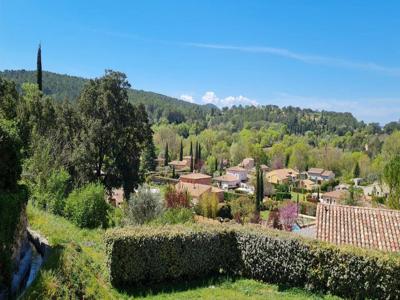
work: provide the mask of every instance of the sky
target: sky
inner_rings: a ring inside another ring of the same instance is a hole
[[[106,68],[125,72],[133,88],[157,92],[199,104],[213,103],[219,106],[272,104],[282,106],[290,105],[321,110],[349,111],[362,121],[383,123],[400,120],[400,1],[332,1],[283,0],[277,1],[261,0],[241,1],[206,0],[198,1],[184,0],[108,1],[0,0],[0,69],[35,69],[37,45],[42,43],[42,60],[44,70],[90,78],[102,76]]]

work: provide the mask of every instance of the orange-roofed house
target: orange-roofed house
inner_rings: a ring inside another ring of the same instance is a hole
[[[322,198],[321,202],[325,204],[340,204],[344,202],[350,195],[349,191],[345,190],[335,190],[333,191],[324,193],[322,196]]]
[[[307,173],[308,175],[308,179],[309,179],[317,183],[320,183],[324,181],[328,181],[335,178],[335,174],[334,172],[329,170],[325,170],[321,168],[310,168]]]
[[[211,181],[212,177],[206,174],[198,173],[191,173],[189,174],[185,174],[180,176],[180,182],[183,182],[196,184],[211,185]]]
[[[338,205],[333,205],[319,204],[317,208],[316,221],[316,235],[317,239],[339,245],[345,244],[360,247],[380,250],[385,251],[400,252],[400,211],[396,210]]]
[[[171,167],[174,167],[176,171],[177,170],[182,170],[186,168],[187,168],[187,162],[185,160],[181,161],[177,160],[175,160],[170,162],[167,164]]]
[[[212,185],[197,184],[185,182],[180,182],[175,186],[178,191],[183,191],[188,192],[192,199],[192,200],[196,205],[202,196],[207,194],[208,193],[215,194],[218,199],[221,203],[224,199],[224,192],[223,190],[216,187],[210,186]]]
[[[218,184],[219,187],[223,189],[226,189],[239,187],[241,181],[240,181],[238,177],[231,174],[227,174],[217,177],[214,178],[214,179]]]
[[[299,176],[299,172],[293,169],[289,168],[286,168],[282,169],[277,169],[269,172],[265,175],[267,183],[268,182],[274,184],[286,184],[297,181],[297,180]]]

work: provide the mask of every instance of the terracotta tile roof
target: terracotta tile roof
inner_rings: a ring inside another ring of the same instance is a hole
[[[206,174],[198,173],[191,173],[189,174],[181,175],[180,178],[191,179],[207,179],[212,177]]]
[[[227,171],[236,172],[247,172],[247,170],[243,168],[238,166],[234,166],[234,167],[227,168]]]
[[[337,244],[347,244],[367,248],[371,248],[386,251],[400,251],[400,211],[384,209],[360,207],[340,205],[329,205],[319,204],[317,208],[317,238],[321,240],[331,242]]]
[[[169,161],[168,165],[177,166],[185,166],[187,165],[187,161],[183,160],[184,161],[175,160],[170,162]]]
[[[187,191],[192,197],[197,198],[201,197],[204,193],[209,192],[211,192],[212,188],[213,187],[209,185],[197,184],[183,182],[179,182],[176,186],[176,189],[179,191]]]
[[[345,200],[346,197],[349,196],[349,192],[346,190],[335,190],[333,191],[327,192],[322,195],[323,198],[334,198],[340,200]]]
[[[219,181],[223,182],[221,181],[228,182],[235,182],[239,181],[237,177],[233,175],[229,174],[227,174],[217,177],[214,178],[215,181]]]
[[[286,168],[282,169],[278,169],[271,171],[266,174],[267,177],[272,177],[274,176],[282,180],[287,178],[290,176],[298,176],[299,174],[300,173],[296,171],[293,169],[289,168]]]
[[[323,176],[330,176],[335,175],[333,171],[327,170],[326,170],[320,175]]]
[[[324,169],[320,168],[310,168],[308,171],[308,173],[318,174],[322,174],[324,171]]]

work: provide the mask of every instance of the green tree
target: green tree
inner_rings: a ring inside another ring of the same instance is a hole
[[[386,183],[388,184],[390,191],[388,202],[389,207],[393,208],[394,209],[400,209],[400,156],[395,156],[385,167],[383,176]]]
[[[156,152],[155,147],[152,136],[148,137],[143,151],[141,164],[142,162],[142,166],[141,168],[143,173],[145,172],[154,171],[156,168]]]
[[[41,51],[41,44],[39,44],[39,47],[37,53],[37,82],[38,88],[41,92],[42,90],[42,68]]]
[[[358,162],[356,162],[353,170],[353,177],[355,178],[359,178],[360,176],[360,167]]]
[[[77,103],[80,116],[80,129],[74,153],[74,162],[81,182],[95,182],[99,180],[104,184],[109,193],[113,187],[123,186],[125,198],[127,197],[141,181],[139,174],[140,166],[140,158],[147,139],[152,133],[144,106],[140,105],[136,107],[128,102],[128,91],[130,87],[125,74],[108,70],[103,77],[91,80],[84,87]]]

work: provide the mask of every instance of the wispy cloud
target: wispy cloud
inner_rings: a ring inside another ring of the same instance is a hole
[[[222,50],[227,50],[245,52],[266,54],[278,56],[303,62],[308,64],[312,64],[345,68],[384,73],[393,76],[400,76],[400,68],[384,66],[373,62],[361,62],[325,56],[302,54],[287,49],[271,47],[253,46],[238,46],[217,44],[197,43],[181,43],[184,45],[192,47]]]

